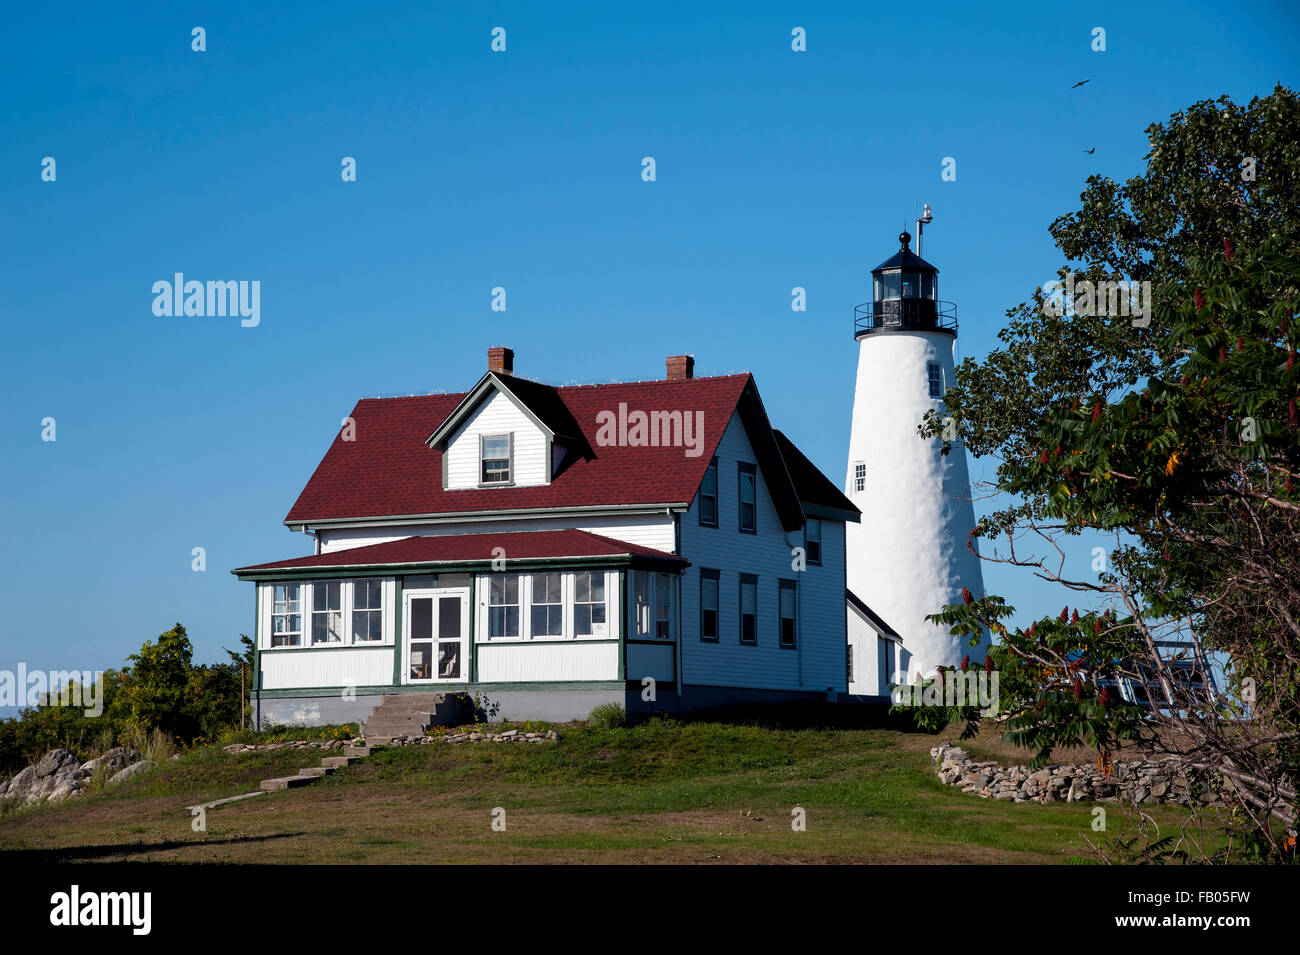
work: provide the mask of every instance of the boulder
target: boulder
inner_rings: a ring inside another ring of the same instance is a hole
[[[108,781],[108,784],[112,785],[120,783],[143,773],[154,765],[153,761],[149,760],[140,760],[127,766],[113,775]]]
[[[36,765],[36,776],[41,777],[48,777],[54,774],[63,766],[70,761],[76,762],[76,758],[67,749],[57,748],[46,753]]]

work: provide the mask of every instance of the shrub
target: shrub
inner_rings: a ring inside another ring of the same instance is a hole
[[[627,718],[624,706],[616,703],[605,703],[594,707],[589,716],[589,720],[593,726],[603,729],[610,729],[624,726]]]

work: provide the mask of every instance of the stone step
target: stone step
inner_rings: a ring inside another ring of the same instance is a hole
[[[381,723],[376,723],[365,728],[363,735],[368,740],[375,737],[420,736],[424,734],[425,726],[418,723],[395,723],[386,721]]]
[[[321,763],[322,767],[342,768],[359,761],[360,756],[352,755],[344,756],[332,756],[322,758]]]
[[[349,757],[362,758],[370,755],[375,751],[382,748],[382,744],[377,741],[368,741],[367,745],[353,746],[348,746],[344,748],[345,755]]]
[[[389,714],[384,714],[374,717],[365,724],[366,729],[379,725],[403,727],[409,728],[414,727],[423,727],[434,723],[434,714],[420,713],[407,716],[396,716]]]
[[[331,774],[335,771],[335,767],[331,766],[323,765],[319,766],[302,768],[299,772],[299,776],[305,776],[320,777]]]
[[[297,788],[313,783],[317,777],[299,775],[295,776],[266,779],[261,781],[260,786],[262,790],[270,791]]]
[[[422,693],[388,694],[381,696],[381,703],[385,705],[399,703],[424,701],[432,703],[444,702],[447,694],[436,692]]]

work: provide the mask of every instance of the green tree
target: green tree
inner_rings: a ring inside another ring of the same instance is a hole
[[[1190,770],[1219,773],[1262,850],[1279,857],[1294,845],[1300,652],[1300,436],[1296,350],[1300,335],[1300,104],[1282,87],[1242,108],[1224,99],[1199,103],[1150,130],[1147,172],[1120,186],[1108,179],[1090,178],[1079,211],[1054,221],[1051,232],[1079,280],[1123,277],[1152,283],[1154,313],[1148,326],[1108,310],[1053,310],[1042,291],[1011,311],[998,348],[984,359],[963,361],[944,400],[972,453],[998,458],[995,487],[1011,503],[981,521],[976,534],[999,547],[994,557],[1101,600],[1108,612],[1064,610],[1011,632],[1003,623],[1012,610],[992,595],[949,607],[935,617],[969,636],[988,626],[999,638],[989,658],[999,672],[1005,732],[1037,751],[1040,765],[1059,746],[1090,746],[1104,767],[1120,740],[1131,739],[1181,759]],[[1063,539],[1088,531],[1113,536],[1108,570],[1100,574],[1067,573],[1058,558]],[[1208,694],[1198,647],[1229,655],[1230,693]],[[1137,687],[1155,706],[1129,706],[1117,694],[1119,682]],[[943,423],[932,414],[921,433],[940,437]]]
[[[193,648],[183,625],[178,622],[172,629],[161,634],[155,644],[146,640],[139,652],[127,658],[131,662],[126,683],[122,691],[124,705],[133,724],[147,728],[156,728],[175,736],[185,736],[192,732],[194,722],[187,706],[187,691],[190,687]]]

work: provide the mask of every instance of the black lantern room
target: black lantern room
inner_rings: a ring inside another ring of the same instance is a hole
[[[940,301],[937,296],[938,269],[909,250],[911,235],[905,230],[899,237],[901,248],[897,253],[872,271],[874,291],[873,302],[857,306],[855,310],[855,338],[860,339],[866,335],[894,331],[937,331],[957,336],[956,304]]]

